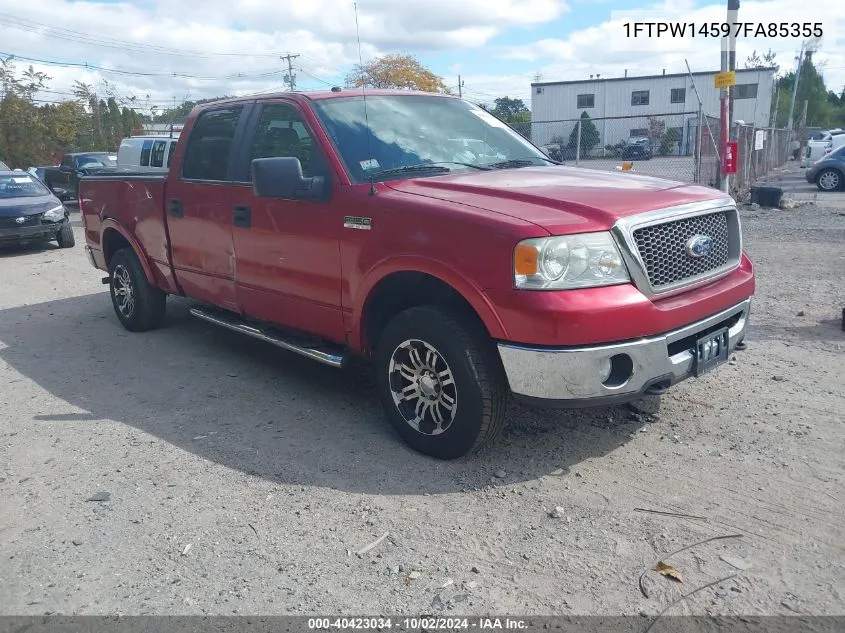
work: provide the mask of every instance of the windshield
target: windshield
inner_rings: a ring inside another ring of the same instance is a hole
[[[424,164],[436,164],[441,169],[414,173],[415,177],[437,175],[446,171],[471,169],[511,161],[525,161],[517,166],[543,165],[550,162],[540,151],[499,120],[479,107],[459,99],[419,95],[368,96],[366,102],[370,133],[368,138],[363,99],[358,95],[352,97],[334,98],[315,101],[314,107],[353,181],[362,182],[407,177],[408,174],[383,172]]]
[[[30,175],[22,172],[21,174],[7,175],[0,175],[0,199],[5,199],[23,197],[33,197],[49,195],[49,190],[37,180]]]
[[[75,158],[77,169],[92,169],[110,167],[116,167],[116,157],[113,156],[106,153],[95,153],[91,154],[84,154]]]

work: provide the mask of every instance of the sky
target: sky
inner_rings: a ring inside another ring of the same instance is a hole
[[[612,0],[359,0],[357,4],[360,44],[358,48],[353,2],[345,0],[47,0],[0,0],[0,58],[11,54],[51,76],[49,91],[37,94],[39,101],[68,99],[75,80],[101,87],[105,79],[119,98],[135,100],[141,107],[162,109],[183,100],[284,90],[285,53],[300,55],[292,60],[298,89],[324,89],[340,84],[360,56],[364,61],[385,53],[412,53],[456,91],[460,74],[464,97],[486,104],[501,96],[521,98],[530,106],[531,82],[586,79],[593,74],[609,77],[684,72],[687,61],[694,72],[719,69],[721,41],[713,37],[626,37],[625,21],[674,21],[696,25],[725,20],[725,4],[691,0],[652,2]],[[742,0],[737,20],[754,23],[790,23],[818,19],[823,34],[814,57],[830,89],[840,94],[845,86],[845,4],[842,0],[813,0],[811,12],[793,0]],[[751,52],[773,50],[782,71],[794,68],[803,37],[749,37],[737,39],[737,63],[740,67]]]

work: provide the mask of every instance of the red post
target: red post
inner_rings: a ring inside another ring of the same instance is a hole
[[[721,172],[723,177],[727,175],[727,151],[729,139],[729,99],[727,95],[727,90],[724,90],[725,96],[721,97],[720,128],[720,140]]]

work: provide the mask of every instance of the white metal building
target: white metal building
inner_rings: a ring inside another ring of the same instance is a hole
[[[648,117],[658,118],[665,123],[666,129],[674,128],[683,144],[690,129],[690,121],[697,121],[699,105],[693,85],[694,81],[702,102],[702,113],[718,118],[720,90],[714,87],[714,77],[718,71],[710,71],[687,74],[665,74],[648,76],[604,78],[597,76],[588,80],[532,83],[532,140],[539,145],[549,143],[554,136],[566,135],[575,122],[585,111],[592,118],[601,138],[600,147],[617,143],[634,136],[644,136]],[[737,69],[737,84],[734,88],[734,119],[761,127],[769,126],[773,93],[775,68],[765,69]]]

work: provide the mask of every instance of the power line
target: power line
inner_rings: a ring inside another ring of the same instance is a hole
[[[201,76],[175,71],[166,73],[128,70],[107,68],[85,62],[69,62],[43,59],[24,56],[0,51],[0,56],[38,63],[60,67],[77,68],[131,76],[156,77],[169,77],[190,79],[204,81],[216,81],[238,79],[251,79],[267,77],[280,74],[278,70],[265,71],[252,74],[244,73],[237,73],[221,76]]]

